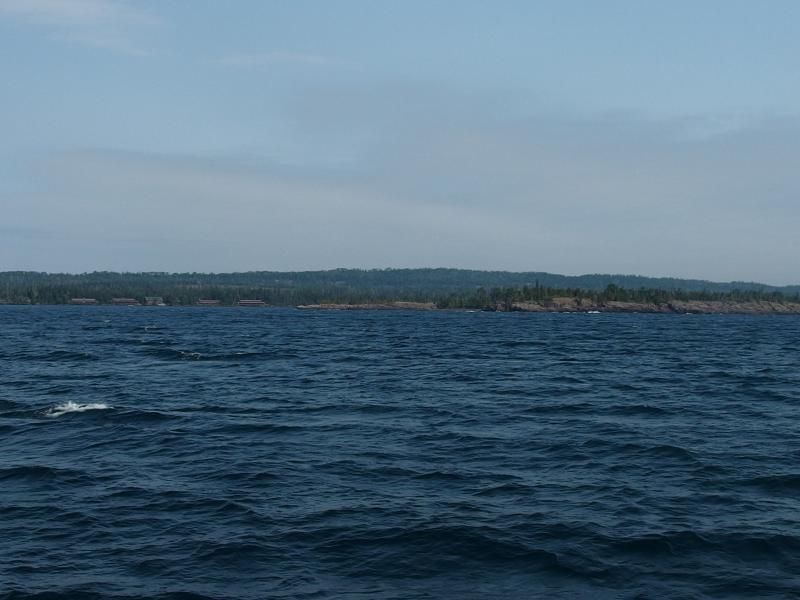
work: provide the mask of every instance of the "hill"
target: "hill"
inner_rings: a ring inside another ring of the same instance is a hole
[[[454,296],[470,296],[482,289],[487,291],[502,288],[530,288],[543,290],[539,295],[557,295],[562,291],[601,292],[611,287],[627,290],[657,290],[671,296],[707,298],[746,292],[750,295],[797,296],[800,292],[800,285],[779,287],[753,282],[715,282],[695,279],[663,278],[616,274],[591,274],[572,276],[541,272],[486,271],[442,268],[414,269],[342,269],[292,272],[258,271],[235,273],[179,273],[147,272],[133,273],[97,272],[74,274],[21,271],[0,272],[0,299],[11,302],[55,304],[64,303],[75,297],[96,298],[100,303],[110,302],[112,297],[130,297],[161,296],[171,304],[194,304],[199,298],[216,298],[225,303],[233,303],[242,298],[259,298],[271,304],[282,305],[323,302],[420,301],[437,301]]]

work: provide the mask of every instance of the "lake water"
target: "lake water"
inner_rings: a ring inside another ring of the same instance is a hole
[[[800,593],[800,318],[779,316],[523,314],[448,312],[306,312],[289,309],[53,307],[0,307],[0,598],[53,600],[71,598],[257,599],[266,598],[426,599],[503,598],[797,598]]]

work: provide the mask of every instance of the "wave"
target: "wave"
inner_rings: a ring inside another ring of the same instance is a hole
[[[79,412],[83,412],[93,410],[103,410],[111,408],[110,406],[104,403],[90,403],[82,404],[71,401],[67,401],[48,410],[45,414],[50,417],[58,417],[68,413]]]
[[[158,348],[154,349],[147,349],[142,353],[163,360],[173,360],[177,361],[188,360],[200,360],[202,355],[199,352],[185,351],[169,348]]]
[[[294,425],[270,423],[223,423],[211,430],[216,433],[221,432],[225,432],[241,434],[250,433],[289,433],[306,429],[306,427],[299,425]]]
[[[108,337],[102,339],[94,340],[90,343],[97,345],[124,346],[127,345],[138,345],[145,342],[134,338]]]
[[[631,537],[611,539],[608,545],[616,551],[641,557],[645,556],[668,555],[685,557],[694,553],[721,553],[753,559],[757,557],[773,560],[779,560],[783,557],[794,557],[800,549],[800,538],[788,534],[772,533],[739,533],[714,531],[706,532],[691,530],[680,530],[645,534]]]
[[[37,353],[32,353],[29,351],[19,351],[0,354],[0,358],[5,358],[17,361],[41,361],[64,362],[98,361],[100,357],[89,352],[64,350],[52,350],[47,352]]]
[[[72,469],[63,469],[41,465],[28,465],[22,466],[9,467],[0,469],[0,481],[15,480],[23,479],[26,480],[49,480],[80,477],[85,474]]]
[[[156,325],[132,325],[124,328],[123,331],[131,333],[141,333],[158,334],[163,331],[167,331],[169,328]]]
[[[515,482],[505,482],[507,483],[496,484],[482,489],[474,493],[475,496],[530,496],[535,490],[530,486]]]
[[[39,358],[44,360],[59,361],[91,361],[100,360],[97,355],[87,352],[80,352],[64,350],[55,350],[36,358]]]
[[[227,468],[219,471],[205,473],[197,478],[200,480],[210,480],[233,481],[246,482],[251,483],[268,482],[280,479],[280,475],[276,473],[265,471],[233,471]]]
[[[131,595],[125,594],[121,595],[95,592],[84,588],[67,588],[60,591],[34,592],[15,590],[0,593],[0,600],[74,600],[78,598],[82,600],[216,600],[220,598],[196,593],[179,591],[162,593],[157,595]]]
[[[134,408],[129,409],[115,410],[113,413],[108,415],[113,422],[119,424],[152,424],[179,421],[185,418],[185,416],[171,411],[168,412],[156,410],[146,410]]]
[[[645,458],[670,459],[676,461],[695,464],[699,463],[698,459],[692,451],[682,447],[669,444],[644,444],[629,442],[620,442],[603,438],[591,438],[578,445],[582,449],[596,454],[601,451]]]
[[[620,552],[632,554],[641,557],[659,555],[677,555],[692,552],[710,552],[718,547],[713,540],[695,531],[688,530],[659,533],[654,533],[617,539],[610,544],[612,548]]]
[[[592,413],[597,412],[598,407],[594,404],[586,402],[579,402],[575,403],[547,404],[538,404],[522,409],[523,413],[543,414],[560,413],[568,414],[579,413]]]
[[[260,564],[265,564],[283,558],[284,551],[279,547],[253,541],[232,541],[200,546],[192,555],[192,559],[204,563],[211,563],[215,565],[224,565],[229,568],[233,565],[238,565],[245,568],[251,565],[256,566]]]
[[[526,569],[557,574],[584,575],[561,561],[557,554],[545,548],[540,548],[526,541],[486,527],[453,526],[446,526],[357,530],[348,529],[332,539],[321,539],[314,548],[325,561],[335,565],[337,569],[352,576],[375,576],[385,578],[434,576],[444,571],[451,572],[492,566],[511,570],[522,567]]]
[[[651,405],[641,404],[633,404],[631,405],[616,405],[609,407],[608,412],[610,414],[625,416],[654,416],[671,414],[671,411]]]
[[[161,348],[156,347],[144,349],[142,353],[158,359],[170,361],[217,361],[221,362],[242,361],[265,360],[275,360],[297,358],[297,354],[289,352],[265,352],[239,351],[223,353],[207,353],[196,351],[186,351],[173,348]]]
[[[778,494],[785,494],[795,496],[800,490],[800,474],[792,473],[791,474],[771,475],[756,477],[740,481],[741,485],[756,487],[768,492]]]
[[[635,450],[639,455],[651,458],[666,459],[672,459],[680,461],[693,462],[698,462],[696,455],[690,450],[682,447],[669,444],[653,445],[640,447]],[[637,444],[628,444],[627,447],[632,448]]]
[[[107,600],[234,598],[375,598],[380,600],[482,598],[788,598],[796,596],[800,534],[793,511],[800,496],[800,447],[793,447],[797,356],[779,350],[800,340],[800,320],[783,319],[762,331],[745,318],[668,323],[659,317],[611,316],[589,322],[581,317],[537,316],[538,322],[446,313],[409,316],[371,313],[306,317],[308,313],[276,312],[266,321],[223,312],[179,311],[164,319],[172,331],[125,332],[125,325],[140,325],[145,311],[120,311],[109,331],[80,331],[81,321],[48,317],[45,308],[36,312],[47,337],[26,337],[32,317],[0,340],[0,400],[0,547],[0,600]],[[728,361],[735,372],[773,377],[775,382],[740,387],[741,380],[707,381],[706,372]],[[67,354],[64,362],[40,360],[57,350],[93,352],[98,362]],[[753,353],[735,350],[756,337],[765,342]],[[638,359],[620,354],[623,347],[642,349]],[[498,344],[517,337],[523,341],[501,352]],[[360,358],[360,363],[336,364],[341,357]],[[549,341],[549,352],[537,347],[537,337]]]
[[[508,348],[531,347],[549,347],[549,341],[539,340],[506,340],[500,342],[499,345],[501,347]]]

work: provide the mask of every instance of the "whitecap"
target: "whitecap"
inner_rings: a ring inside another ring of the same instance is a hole
[[[106,403],[92,403],[82,404],[71,401],[67,401],[67,402],[49,409],[46,414],[51,417],[57,417],[67,413],[78,412],[84,412],[90,410],[101,410],[110,408]]]

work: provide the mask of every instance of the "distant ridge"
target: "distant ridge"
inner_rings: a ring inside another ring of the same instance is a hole
[[[258,271],[223,273],[109,272],[96,272],[77,274],[12,271],[0,272],[0,291],[22,285],[70,287],[87,285],[142,286],[190,286],[194,285],[299,288],[323,286],[367,289],[443,292],[468,291],[478,288],[509,287],[536,285],[557,288],[578,288],[588,290],[602,290],[610,284],[629,289],[652,288],[667,290],[726,292],[734,290],[768,292],[777,292],[789,295],[800,293],[800,285],[776,286],[754,282],[715,282],[706,280],[619,274],[586,274],[574,276],[535,271],[527,272],[495,271],[446,268],[382,269],[341,269],[306,271]]]

